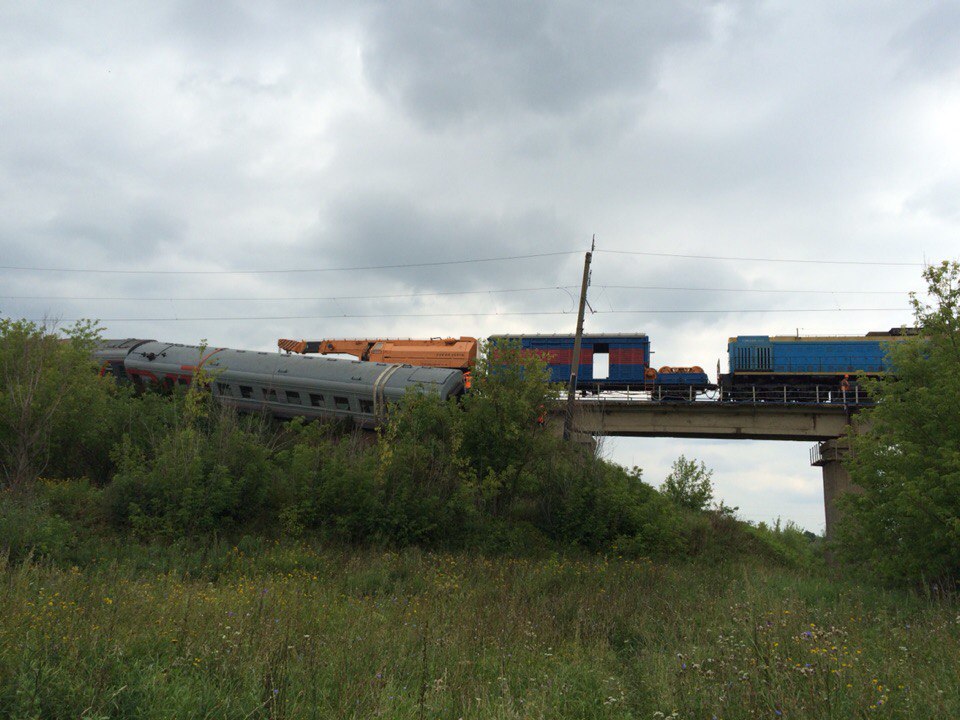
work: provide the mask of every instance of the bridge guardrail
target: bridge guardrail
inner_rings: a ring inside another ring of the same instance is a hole
[[[672,388],[662,386],[632,390],[628,388],[616,391],[598,391],[591,395],[581,395],[581,401],[598,402],[606,400],[649,402],[667,405],[681,403],[702,403],[707,402],[736,405],[765,405],[769,404],[859,408],[872,406],[874,402],[856,386],[846,390],[820,385],[807,388],[785,386],[752,386],[738,387],[732,391],[716,388],[706,391],[691,386]]]

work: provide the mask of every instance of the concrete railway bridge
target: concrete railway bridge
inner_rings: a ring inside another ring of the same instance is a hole
[[[721,402],[717,401],[672,402],[600,397],[577,399],[573,420],[573,430],[582,437],[596,438],[601,436],[693,438],[747,440],[810,441],[818,443],[811,449],[811,464],[822,468],[826,529],[827,538],[832,536],[839,518],[836,499],[840,494],[857,491],[841,461],[849,450],[844,435],[857,406],[832,403]]]

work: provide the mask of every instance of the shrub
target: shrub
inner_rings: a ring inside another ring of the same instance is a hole
[[[712,470],[708,470],[702,461],[698,464],[695,459],[687,460],[682,454],[672,465],[671,471],[661,487],[661,492],[677,506],[691,510],[700,511],[706,510],[713,499]]]
[[[270,469],[270,449],[260,434],[245,426],[231,409],[219,409],[212,418],[192,421],[155,439],[155,444],[143,449],[126,437],[114,452],[118,470],[105,495],[109,519],[116,525],[129,527],[144,536],[231,530],[255,518],[262,512]]]
[[[0,466],[3,486],[29,490],[40,473],[55,477],[66,477],[103,472],[113,435],[111,429],[120,392],[110,379],[98,377],[91,361],[91,352],[98,338],[97,330],[92,323],[79,323],[66,331],[66,340],[55,333],[53,326],[22,320],[0,319]]]
[[[32,555],[37,556],[56,555],[75,543],[76,537],[72,527],[68,521],[49,512],[46,503],[35,497],[5,490],[0,492],[0,556],[15,562]]]

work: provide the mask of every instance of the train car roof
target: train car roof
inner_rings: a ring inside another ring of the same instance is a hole
[[[115,349],[130,348],[136,346],[136,345],[155,341],[150,339],[128,338],[122,339],[104,339],[97,343],[96,349]]]
[[[746,335],[727,338],[729,343],[747,340],[757,340],[775,342],[847,342],[856,341],[863,342],[883,340],[900,340],[920,335],[916,328],[895,328],[888,331],[872,331],[862,335],[794,335],[784,336]]]
[[[533,338],[556,339],[574,339],[574,333],[561,334],[520,333],[522,334],[502,334],[489,336],[490,339],[512,339]],[[581,337],[590,339],[601,338],[647,338],[647,333],[584,333]]]
[[[350,383],[355,382],[374,383],[386,369],[399,365],[392,377],[398,380],[402,378],[410,382],[443,385],[452,378],[462,377],[462,373],[456,369],[426,367],[400,364],[351,360],[314,355],[290,355],[285,353],[212,347],[201,348],[194,345],[153,341],[138,348],[131,353],[130,361],[146,367],[156,359],[180,365],[181,369],[193,371],[193,366],[200,360],[202,350],[206,359],[203,364],[214,376],[218,370],[252,372],[272,376],[279,374],[291,378],[301,377],[321,379],[325,381]]]

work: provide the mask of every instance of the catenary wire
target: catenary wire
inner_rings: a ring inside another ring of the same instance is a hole
[[[577,289],[580,285],[560,285],[531,288],[518,288],[375,295],[252,297],[180,297],[114,296],[40,296],[0,295],[0,299],[38,301],[60,300],[79,301],[141,302],[249,302],[366,300],[375,299],[406,299],[410,298],[494,294]],[[667,291],[802,294],[886,295],[908,295],[911,291],[871,290],[782,289],[735,288],[682,287],[678,286],[602,285],[591,285],[595,289],[617,289]]]
[[[143,275],[237,275],[282,274],[339,272],[447,266],[453,265],[518,260],[581,254],[581,249],[554,252],[495,257],[411,263],[321,268],[297,268],[230,270],[141,270],[90,268],[61,268],[29,266],[0,265],[0,270],[43,272]],[[907,267],[923,267],[922,263],[908,262],[779,258],[704,255],[608,249],[598,248],[593,253],[600,253],[683,259],[718,260],[727,261],[876,266]]]
[[[608,249],[596,249],[594,253],[600,253],[683,259],[718,260],[727,261],[784,263],[842,265],[877,266],[906,267],[923,267],[923,263],[909,262],[868,261],[848,260],[806,259],[771,258],[705,255],[686,254]]]
[[[159,302],[180,301],[203,302],[218,301],[227,302],[266,301],[328,301],[386,299],[402,299],[422,297],[499,294],[506,293],[556,290],[580,287],[571,285],[569,286],[548,286],[532,288],[517,288],[462,291],[450,291],[398,294],[374,295],[316,296],[262,297],[118,297],[82,297],[60,296],[6,296],[0,295],[0,299],[31,300],[113,301],[148,301]]]
[[[529,259],[579,254],[581,250],[571,250],[521,255],[412,263],[320,268],[300,268],[237,270],[145,270],[37,267],[0,265],[0,270],[100,274],[153,275],[242,275],[275,274],[318,273],[432,267]]]
[[[339,319],[402,318],[469,317],[532,316],[571,316],[577,313],[570,311],[508,311],[504,312],[406,313],[340,314],[312,315],[264,316],[167,317],[122,318],[99,318],[98,322],[174,322],[261,321]],[[593,314],[598,315],[625,314],[646,314],[651,315],[674,314],[691,314],[796,313],[895,312],[907,312],[911,309],[905,307],[895,308],[823,308],[801,309],[629,309],[596,310]],[[62,322],[77,322],[91,318],[57,318],[49,317],[41,319],[27,319],[28,322],[41,322],[51,320]]]

